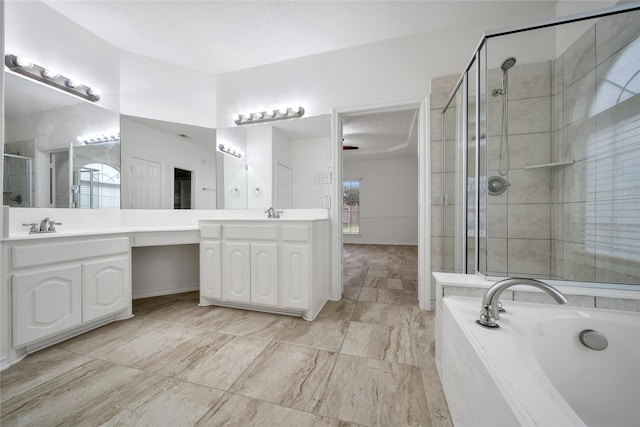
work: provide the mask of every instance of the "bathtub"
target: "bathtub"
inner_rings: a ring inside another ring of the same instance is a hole
[[[453,421],[457,427],[464,426],[640,426],[640,313],[599,310],[508,301],[503,302],[508,313],[501,314],[498,329],[487,329],[475,324],[482,302],[478,298],[448,296],[439,301],[438,341],[437,356],[438,368]],[[591,350],[580,343],[578,336],[585,328],[599,331],[607,337],[609,345],[604,351]]]

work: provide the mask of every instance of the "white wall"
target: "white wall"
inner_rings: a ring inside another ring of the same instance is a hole
[[[174,246],[144,247],[132,248],[132,295],[134,299],[139,298],[197,290],[199,286],[199,245],[176,245]]]
[[[223,165],[223,183],[217,182],[223,188],[218,188],[219,198],[222,202],[221,207],[225,209],[247,209],[247,184],[246,157],[238,158],[225,154],[219,154],[218,157]],[[246,153],[246,140],[247,136],[245,127],[237,127],[233,128],[226,128],[217,130],[217,144],[223,144],[226,146],[231,146],[245,153]]]
[[[6,120],[6,143],[32,139],[36,141],[36,149],[40,151],[48,151],[60,149],[68,149],[71,144],[78,145],[77,136],[101,134],[119,130],[119,116],[116,112],[84,102],[24,116],[11,117]]]
[[[35,63],[57,70],[60,74],[78,79],[93,87],[98,87],[102,90],[101,98],[97,104],[118,112],[120,101],[120,71],[119,50],[99,37],[40,2],[34,1],[6,1],[5,20],[6,53],[25,56]]]
[[[246,141],[246,162],[248,166],[247,174],[248,202],[248,209],[267,209],[273,205],[272,195],[273,171],[272,130],[272,126],[268,125],[250,125],[246,127],[247,140]]]
[[[209,74],[127,52],[122,52],[120,57],[121,87],[121,110],[123,114],[212,128],[216,128],[216,76]]]
[[[295,208],[323,208],[323,198],[330,195],[331,188],[332,184],[315,184],[315,173],[318,172],[330,171],[331,159],[330,138],[297,139],[291,141],[292,171],[292,206]]]
[[[130,207],[130,181],[131,161],[132,157],[158,162],[162,165],[163,194],[162,199],[162,208],[167,209],[173,209],[174,168],[178,168],[193,171],[194,187],[195,209],[215,209],[216,203],[216,194],[212,191],[204,191],[203,187],[216,187],[216,160],[212,142],[212,147],[208,148],[185,139],[159,131],[132,120],[122,120],[121,125],[121,139],[127,142],[122,144],[121,149],[122,174],[121,181],[122,207],[126,208]]]
[[[554,16],[556,10],[552,4],[523,4],[516,13],[495,14],[492,21],[479,22],[475,25],[418,34],[286,61],[220,75],[217,76],[217,124],[220,128],[233,124],[232,115],[244,112],[262,111],[266,108],[282,105],[302,105],[308,117],[331,112],[331,108],[367,106],[427,97],[428,93],[428,83],[431,77],[461,72],[484,32],[489,29],[509,27],[525,23],[534,23]]]
[[[360,187],[360,236],[344,236],[344,243],[390,244],[418,245],[418,158],[409,159],[394,159],[344,162],[343,169],[343,179],[361,180]]]

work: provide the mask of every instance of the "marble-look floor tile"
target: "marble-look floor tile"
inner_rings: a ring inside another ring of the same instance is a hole
[[[418,307],[411,306],[374,303],[362,301],[358,301],[351,320],[367,323],[381,324],[401,328],[418,328],[422,329],[426,328],[429,321],[428,312],[423,310]]]
[[[321,311],[318,316],[321,317],[326,317],[335,319],[346,320],[350,320],[356,305],[356,301],[349,299],[342,299],[338,301],[327,301],[327,302]]]
[[[452,427],[452,423],[439,376],[435,364],[435,337],[433,327],[426,330],[421,330],[415,329],[410,331],[414,336],[413,344],[421,367],[421,372],[427,403],[433,426]]]
[[[409,328],[399,328],[391,326],[351,321],[345,339],[341,348],[340,353],[411,365],[418,366],[418,361],[415,352],[415,345],[413,342],[416,336]]]
[[[176,299],[174,303],[170,305],[166,305],[154,310],[143,317],[144,319],[159,322],[189,327],[193,327],[194,323],[201,317],[207,315],[207,307],[200,307],[192,301],[183,299]]]
[[[75,368],[93,360],[92,358],[87,357],[54,348],[50,348],[38,352],[29,356],[19,363],[7,369],[0,374],[0,401],[4,402]]]
[[[192,339],[197,336],[203,336],[207,333],[200,330],[171,325],[162,325],[122,345],[111,351],[99,356],[99,358],[105,360],[140,369],[147,369],[154,366],[176,347]]]
[[[206,387],[169,378],[160,379],[154,378],[142,384],[141,392],[122,408],[112,407],[104,413],[94,415],[87,425],[98,425],[102,427],[121,426],[192,426],[223,396],[224,392]]]
[[[418,302],[417,291],[413,290],[402,290],[378,288],[362,288],[358,300],[362,301],[383,303],[387,304],[408,305],[418,306]]]
[[[163,359],[158,361],[156,372],[170,376],[181,380],[222,390],[227,390],[268,345],[270,341],[216,333],[212,333],[205,336],[197,337],[178,347],[172,352],[167,354]]]
[[[371,359],[366,359],[340,354],[337,360],[318,414],[368,426],[402,426],[415,425],[430,426],[430,418],[419,369],[415,367]]]
[[[198,427],[222,426],[237,427],[289,426],[304,427],[312,427],[315,421],[314,415],[310,413],[288,408],[271,403],[238,395],[227,393],[223,398],[202,417],[196,425]]]
[[[98,360],[94,360],[72,370],[3,403],[0,409],[2,416],[0,423],[3,427],[14,426],[77,425],[84,419],[90,419],[99,413],[126,401],[127,396],[140,392],[140,384],[151,375],[135,369]]]
[[[306,321],[302,319],[296,319],[288,328],[283,330],[275,337],[275,341],[330,351],[338,351],[342,344],[348,325],[348,321],[336,319],[319,317],[312,321]]]
[[[284,344],[273,343],[265,349],[255,361],[230,389],[229,391],[245,396],[259,399],[296,409],[316,413],[337,357],[336,353]]]
[[[343,276],[343,286],[356,286],[360,287],[363,286],[363,282],[365,281],[365,277],[347,276]]]
[[[375,288],[396,289],[400,290],[404,289],[403,280],[399,279],[379,278],[373,277],[367,277],[363,283],[363,287]]]
[[[316,420],[313,427],[362,427],[357,424],[352,423],[345,421],[323,416],[317,416]]]
[[[362,277],[367,276],[367,273],[369,269],[367,266],[363,266],[355,267],[348,265],[344,265],[343,268],[343,274],[346,275],[351,276]],[[358,263],[361,264],[365,264],[363,263]]]
[[[343,293],[342,295],[343,299],[358,300],[359,297],[361,292],[362,287],[358,286],[349,286],[345,285],[343,288]]]
[[[221,318],[216,322],[218,326],[216,330],[224,333],[243,336],[247,336],[271,340],[283,329],[288,328],[290,324],[294,322],[295,318],[285,315],[265,313],[255,311],[241,310],[234,310],[232,315]]]
[[[131,319],[114,322],[61,343],[57,345],[58,348],[76,353],[97,357],[152,330],[161,325],[158,323],[138,318]]]

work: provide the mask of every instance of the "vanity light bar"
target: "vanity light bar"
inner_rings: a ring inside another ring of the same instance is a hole
[[[223,144],[219,144],[218,146],[218,150],[223,153],[230,155],[237,158],[242,158],[243,154],[240,150],[228,145]]]
[[[284,108],[265,111],[238,115],[234,115],[234,121],[236,125],[241,125],[289,119],[296,118],[300,118],[304,115],[305,111],[303,107],[287,107],[289,108]]]
[[[78,142],[81,142],[87,145],[99,144],[109,142],[114,142],[120,140],[120,132],[109,132],[111,133],[98,134],[94,135],[78,136],[77,139]]]
[[[87,86],[79,81],[62,75],[55,71],[33,63],[24,57],[7,54],[5,57],[5,64],[10,70],[38,81],[52,86],[82,98],[96,103],[100,98],[100,90],[96,88]]]

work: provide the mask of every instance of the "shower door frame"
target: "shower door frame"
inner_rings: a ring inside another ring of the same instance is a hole
[[[480,118],[481,114],[479,106],[481,89],[480,80],[482,76],[481,61],[481,53],[488,40],[492,38],[579,22],[618,14],[640,10],[640,5],[633,4],[619,5],[593,12],[588,12],[565,17],[556,18],[533,25],[516,27],[510,29],[494,31],[484,33],[466,66],[452,90],[443,110],[441,120],[443,134],[443,157],[442,161],[443,169],[442,189],[443,221],[443,246],[444,244],[444,205],[445,199],[444,195],[445,139],[445,123],[444,114],[448,109],[461,85],[463,85],[463,118],[468,124],[468,74],[472,66],[476,63],[476,107],[475,112],[476,120],[475,127],[477,146],[475,153],[475,195],[476,199],[475,220],[475,272],[467,272],[467,241],[466,236],[468,231],[467,220],[463,221],[463,233],[465,237],[462,241],[463,265],[463,273],[470,273],[479,274],[488,279],[495,279],[487,274],[488,270],[486,264],[483,272],[479,271],[480,265],[479,228],[480,210],[480,175]],[[463,207],[459,207],[466,217],[467,211],[467,188],[463,190]],[[468,149],[467,126],[463,126],[463,140],[466,144],[463,151],[465,158]],[[466,183],[468,179],[468,163],[464,162],[463,173],[463,182]],[[485,260],[485,265],[489,257],[487,253]],[[484,63],[486,68],[486,57]]]

